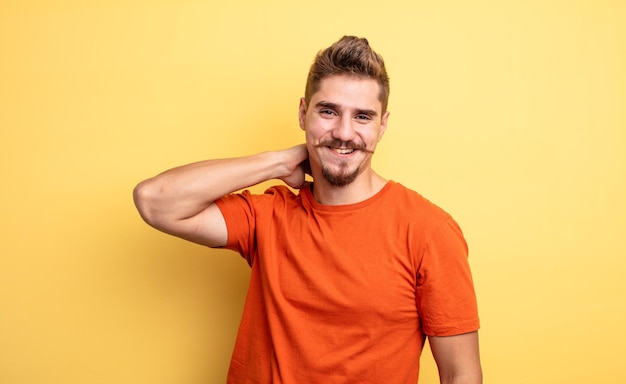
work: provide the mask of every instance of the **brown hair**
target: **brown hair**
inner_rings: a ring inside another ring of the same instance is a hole
[[[382,113],[386,112],[389,94],[389,79],[385,67],[383,58],[370,47],[367,39],[353,36],[344,36],[329,47],[319,52],[310,68],[305,89],[305,99],[307,103],[310,102],[312,95],[319,90],[321,80],[332,75],[347,75],[362,78],[371,78],[375,80],[379,83],[380,89],[379,99],[382,105]]]

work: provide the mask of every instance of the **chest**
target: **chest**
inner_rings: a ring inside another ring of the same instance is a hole
[[[267,288],[271,290],[274,298],[300,310],[308,316],[317,316],[321,322],[337,318],[338,313],[347,322],[356,321],[369,325],[378,325],[388,322],[404,321],[415,318],[416,270],[416,250],[411,248],[411,242],[407,241],[409,229],[407,225],[387,220],[382,217],[371,217],[367,221],[362,216],[350,215],[336,215],[331,218],[315,218],[297,215],[265,227],[270,229],[259,241],[259,261],[266,277]]]

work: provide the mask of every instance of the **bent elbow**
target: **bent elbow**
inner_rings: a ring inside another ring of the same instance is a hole
[[[148,179],[137,184],[133,190],[133,201],[142,219],[148,224],[154,227],[156,226],[157,216],[155,207],[156,193],[152,179]]]

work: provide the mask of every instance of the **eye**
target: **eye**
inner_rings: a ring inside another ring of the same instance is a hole
[[[370,116],[366,114],[359,114],[354,117],[358,120],[370,120],[372,119],[371,116]]]
[[[322,109],[321,111],[320,109],[320,114],[325,115],[331,116],[336,115],[335,111],[334,111],[330,109]]]

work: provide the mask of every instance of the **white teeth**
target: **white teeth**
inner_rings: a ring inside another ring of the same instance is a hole
[[[353,150],[355,149],[347,148],[333,148],[334,151],[340,154],[349,154],[355,151]]]

